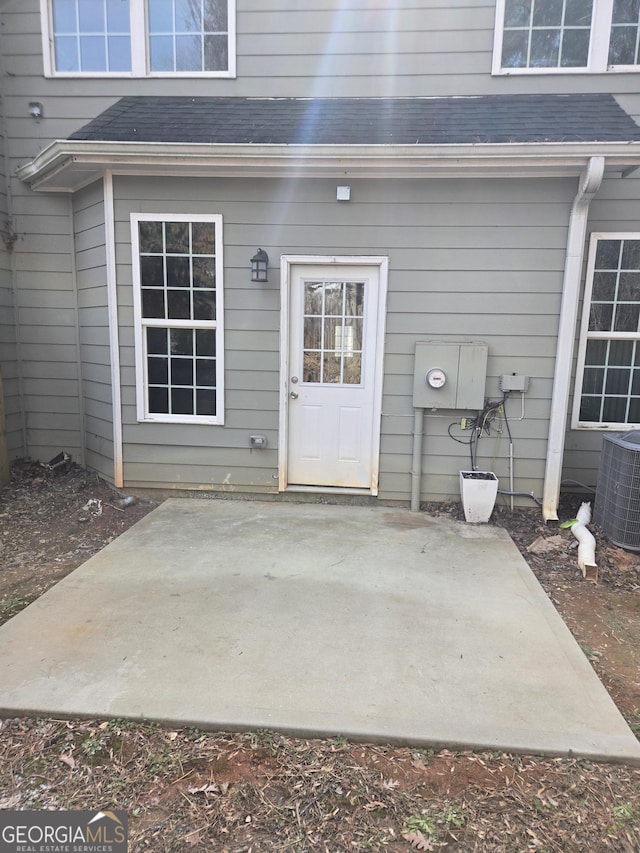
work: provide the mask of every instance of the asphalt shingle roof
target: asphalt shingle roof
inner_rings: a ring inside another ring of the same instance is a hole
[[[102,141],[227,144],[403,145],[547,142],[599,142],[640,141],[640,128],[610,94],[575,94],[571,95],[514,95],[452,98],[363,98],[273,99],[222,97],[125,97],[72,135],[69,139]]]

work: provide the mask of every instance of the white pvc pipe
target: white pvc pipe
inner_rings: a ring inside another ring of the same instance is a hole
[[[571,532],[578,541],[578,565],[582,572],[584,577],[589,580],[597,581],[597,568],[595,556],[596,541],[594,537],[587,527],[591,520],[591,504],[587,502],[582,504],[576,515],[577,522],[571,526]]]

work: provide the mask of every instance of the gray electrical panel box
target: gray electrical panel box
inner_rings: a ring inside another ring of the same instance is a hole
[[[482,409],[484,405],[488,346],[482,343],[428,342],[416,342],[413,396],[414,408],[439,409]]]

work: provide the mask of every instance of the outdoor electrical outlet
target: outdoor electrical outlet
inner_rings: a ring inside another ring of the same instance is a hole
[[[250,435],[250,447],[255,448],[261,449],[267,447],[267,440],[266,436],[262,435]]]
[[[513,391],[522,392],[527,392],[529,385],[530,377],[526,375],[514,374],[504,374],[499,377],[499,389],[503,392]]]

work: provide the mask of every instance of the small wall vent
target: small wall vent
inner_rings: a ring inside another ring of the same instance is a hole
[[[594,510],[594,521],[614,544],[629,550],[640,551],[640,431],[632,431],[622,436],[604,435]]]

